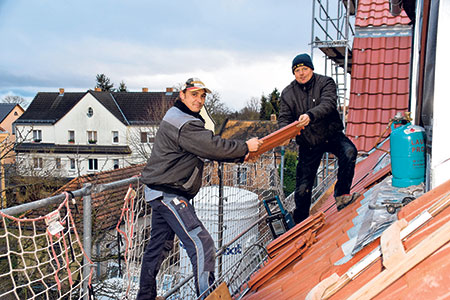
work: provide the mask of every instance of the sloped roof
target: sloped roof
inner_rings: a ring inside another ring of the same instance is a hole
[[[126,125],[139,124],[148,124],[161,119],[167,109],[173,104],[177,97],[177,93],[155,92],[105,92],[90,91],[81,93],[74,92],[56,93],[40,92],[35,97],[28,108],[21,117],[16,120],[16,123],[47,123],[54,124],[66,114],[89,92],[107,109],[119,120]],[[149,112],[159,111],[162,107],[166,109],[160,114],[149,114]]]
[[[77,104],[86,93],[87,92],[79,93],[65,93],[62,95],[59,93],[39,92],[32,101],[27,109],[16,121],[16,123],[30,123],[34,122],[45,123],[56,123],[60,119],[72,108]]]
[[[357,13],[355,21],[355,26],[359,27],[380,26],[384,26],[403,25],[407,24],[411,21],[403,10],[400,15],[396,17],[392,16],[389,10],[389,0],[359,0]]]
[[[17,104],[13,103],[0,103],[0,123],[8,116]]]
[[[274,132],[279,129],[276,121],[260,120],[227,120],[223,125],[220,135],[222,138],[229,139],[246,140],[250,139],[254,137],[262,138]],[[286,148],[292,151],[296,151],[297,147],[295,142],[291,142]],[[279,146],[274,150],[279,152]]]
[[[234,139],[247,140],[253,137],[261,138],[277,130],[278,128],[277,122],[257,120],[251,120],[247,121],[241,120],[227,120],[223,127],[221,131],[221,137],[228,139]]]
[[[347,123],[346,134],[354,143],[359,151],[369,151],[375,144],[379,137],[385,130],[390,120],[398,112],[408,111],[409,95],[409,78],[411,43],[411,31],[408,26],[409,19],[403,11],[400,16],[394,17],[389,13],[389,0],[364,0],[358,2],[358,10],[355,23],[356,27],[356,36],[353,43],[353,60],[351,86]]]
[[[114,97],[130,124],[135,124],[148,123],[157,120],[161,120],[165,113],[173,104],[178,97],[178,93],[173,92],[122,92],[120,93],[113,93]]]
[[[122,186],[92,194],[92,209],[94,218],[93,219],[94,223],[93,227],[95,231],[112,229],[115,225],[116,226],[121,214],[121,210],[123,205],[123,200],[129,186]],[[58,190],[55,195],[65,191],[73,191],[82,188],[84,184],[88,183],[95,184],[103,184],[129,178],[140,174],[145,165],[145,163],[124,168],[96,173],[79,177],[73,179]],[[76,215],[80,218],[76,221],[82,221],[82,217],[83,201],[81,199],[77,199],[79,214]],[[82,230],[82,226],[78,226],[79,230]]]
[[[350,268],[357,266],[371,251],[380,245],[380,240],[376,234],[360,248],[348,246],[354,246],[365,223],[363,216],[371,213],[369,199],[375,199],[374,190],[380,185],[374,185],[384,178],[383,182],[389,179],[390,164],[379,164],[387,155],[385,151],[375,150],[365,159],[357,164],[352,188],[352,192],[359,192],[363,195],[354,203],[338,212],[335,206],[333,196],[326,197],[315,209],[316,213],[268,245],[267,249],[271,257],[260,270],[253,274],[248,283],[250,291],[242,298],[246,300],[285,299],[304,299],[317,284],[334,274],[345,277]],[[448,258],[450,254],[450,245],[447,241],[444,246],[406,273],[398,280],[384,288],[372,299],[432,299],[445,298],[450,290],[450,264]],[[437,202],[446,197],[449,202],[450,180],[444,184],[418,198],[401,209],[397,219],[405,218],[408,222]],[[363,271],[329,299],[347,299],[379,275],[386,270],[379,259],[367,269]],[[450,220],[450,208],[447,207],[407,238],[404,244],[407,253],[427,237]],[[388,143],[383,143],[383,149],[388,150]],[[380,211],[390,216],[384,209],[375,211]],[[351,252],[356,249],[356,253]]]

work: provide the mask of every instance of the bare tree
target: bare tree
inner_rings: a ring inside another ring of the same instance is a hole
[[[251,99],[247,101],[246,106],[239,111],[238,118],[242,120],[259,120],[260,111],[260,102],[256,97],[252,97]]]
[[[208,94],[207,98],[205,102],[205,106],[213,119],[215,120],[218,126],[219,127],[232,113],[232,111],[227,107],[225,103],[221,101],[221,97],[219,93],[215,91],[212,91],[212,93]]]
[[[24,98],[20,96],[12,95],[6,95],[8,96],[4,96],[0,101],[0,102],[5,103],[18,104],[25,108],[29,105],[28,101]]]

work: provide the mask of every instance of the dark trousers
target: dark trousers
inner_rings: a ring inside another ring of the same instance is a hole
[[[206,229],[198,218],[193,207],[188,200],[176,195],[163,193],[163,197],[148,202],[152,208],[152,223],[150,240],[147,245],[142,259],[140,282],[140,288],[136,299],[141,300],[153,300],[157,296],[156,281],[156,276],[163,261],[167,256],[169,252],[173,248],[174,234],[179,237],[185,248],[192,264],[197,295],[198,296],[208,288],[214,281],[215,255],[215,249],[214,242]]]
[[[312,191],[313,186],[322,156],[326,152],[332,153],[337,157],[339,169],[338,168],[337,180],[334,191],[334,197],[349,193],[353,179],[357,150],[353,143],[341,132],[332,138],[321,144],[313,147],[300,146],[299,151],[298,162],[296,172],[296,178],[295,201],[296,207],[293,213],[293,219],[298,224],[309,216],[309,211],[311,203]]]

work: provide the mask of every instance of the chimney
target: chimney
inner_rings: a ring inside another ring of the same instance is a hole
[[[173,88],[171,87],[167,87],[166,90],[167,93],[172,93],[173,92]]]
[[[96,87],[95,90],[97,92],[101,92],[102,91],[100,87]]]
[[[64,88],[59,88],[59,93],[60,95],[64,95],[64,90],[65,92]]]
[[[271,122],[276,122],[277,120],[276,114],[271,114],[270,118]]]
[[[146,92],[144,93],[148,92],[148,88],[147,87],[143,87],[142,90],[142,92]]]

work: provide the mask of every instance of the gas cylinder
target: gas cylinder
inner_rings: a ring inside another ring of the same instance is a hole
[[[391,126],[390,144],[392,177],[392,185],[396,187],[406,187],[419,184],[424,181],[425,177],[425,132],[423,128],[416,125],[412,125],[408,119],[405,125],[405,120],[401,120],[397,118],[393,122]],[[399,128],[395,126],[400,124]]]

